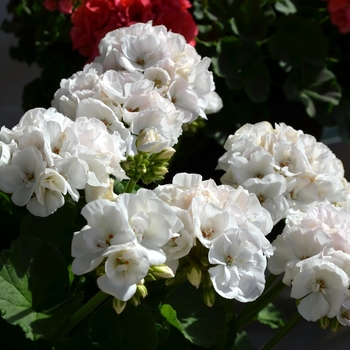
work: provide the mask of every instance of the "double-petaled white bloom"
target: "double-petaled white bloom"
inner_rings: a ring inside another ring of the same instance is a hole
[[[224,183],[236,187],[240,185],[260,196],[262,204],[271,214],[275,223],[291,212],[306,211],[319,202],[327,200],[333,203],[346,201],[346,187],[344,179],[344,170],[342,164],[328,148],[313,137],[296,130],[282,123],[276,125],[275,130],[268,122],[262,122],[254,125],[248,124],[239,129],[234,135],[229,136],[224,146],[227,152],[218,160],[218,168],[226,171],[220,180]],[[281,182],[281,176],[286,180]]]
[[[107,258],[105,265],[105,274],[97,279],[98,287],[104,292],[113,296],[119,300],[126,301],[130,299],[136,292],[137,286],[143,278],[147,275],[150,265],[144,249],[137,244],[129,243],[130,244],[118,245],[114,245],[108,248],[102,255],[103,258]]]
[[[209,273],[214,287],[218,294],[225,298],[234,299],[243,302],[253,301],[260,296],[264,288],[265,282],[264,272],[266,267],[266,259],[263,254],[260,246],[255,244],[258,240],[254,239],[254,233],[244,228],[238,228],[236,229],[230,229],[213,242],[209,250],[209,262],[217,266],[209,268]]]
[[[42,108],[36,108],[25,113],[17,125],[10,130],[3,127],[1,131],[2,145],[2,163],[0,167],[1,179],[0,189],[11,194],[13,202],[17,205],[27,205],[28,210],[34,215],[47,216],[53,213],[64,204],[64,196],[68,192],[74,201],[78,201],[80,196],[78,190],[85,190],[88,186],[103,188],[103,191],[90,190],[86,197],[91,200],[100,197],[99,192],[107,193],[110,186],[110,174],[120,180],[127,178],[124,171],[121,167],[120,162],[125,159],[125,155],[130,136],[130,132],[118,120],[113,130],[110,133],[103,122],[89,115],[90,119],[86,117],[77,118],[74,122],[52,108],[46,110]],[[92,112],[101,107],[104,111],[109,109],[106,105],[101,106],[99,100],[94,100],[93,104],[88,109]],[[88,98],[83,100],[86,105],[92,100]]]
[[[349,295],[348,289],[349,285],[349,276],[343,270],[333,263],[321,259],[311,258],[300,263],[300,271],[295,277],[292,284],[291,297],[299,299],[298,309],[299,313],[308,321],[316,321],[325,316],[331,318],[337,316],[342,305],[344,298]]]
[[[183,256],[192,246],[188,239],[188,235],[181,220],[177,217],[185,218],[184,213],[178,213],[171,207],[158,198],[151,190],[141,189],[135,194],[122,194],[114,201],[99,199],[88,203],[82,210],[82,214],[87,221],[87,225],[74,234],[72,245],[72,255],[74,259],[72,265],[72,271],[79,275],[86,273],[98,267],[104,266],[104,273],[97,281],[99,287],[105,292],[114,296],[118,299],[125,301],[131,298],[137,289],[136,285],[142,283],[143,278],[147,275],[150,266],[163,264],[166,259],[166,255],[162,248],[173,238],[177,239],[175,256]],[[168,246],[166,250],[171,251],[172,247]],[[189,244],[189,248],[184,247]]]
[[[305,319],[315,321],[325,316],[331,318],[337,316],[340,323],[345,324],[344,318],[347,314],[349,306],[346,301],[349,297],[350,265],[350,246],[349,242],[350,226],[350,212],[342,208],[336,207],[329,203],[320,203],[304,213],[291,214],[287,217],[285,229],[272,244],[274,248],[274,255],[269,259],[268,268],[274,274],[284,273],[283,282],[292,286],[291,297],[299,299],[298,310]]]
[[[205,112],[210,113],[217,112],[222,106],[221,98],[214,92],[215,87],[212,73],[208,70],[210,63],[210,58],[201,58],[193,47],[189,45],[181,35],[168,32],[164,26],[153,26],[149,23],[138,23],[127,28],[121,28],[107,34],[99,46],[100,56],[96,57],[94,62],[84,67],[83,71],[74,74],[71,78],[62,80],[60,88],[55,94],[52,105],[73,120],[79,117],[94,117],[103,121],[110,132],[118,131],[126,142],[125,131],[121,131],[125,125],[133,135],[133,143],[143,131],[150,129],[156,147],[152,147],[149,143],[144,147],[139,146],[138,150],[158,153],[162,148],[174,146],[182,132],[182,124],[194,121],[199,116],[206,118]],[[151,110],[154,115],[155,108],[159,108],[156,117],[162,121],[150,119],[147,115]],[[135,145],[128,148],[133,156]]]
[[[187,174],[183,173],[175,176],[172,184],[157,187],[154,191],[164,201],[179,210],[187,212],[186,220],[191,219],[191,226],[187,223],[183,226],[192,231],[188,233],[188,243],[195,238],[193,249],[197,249],[197,245],[202,245],[203,249],[195,250],[210,255],[197,256],[198,262],[188,267],[187,276],[191,283],[197,287],[201,284],[202,273],[199,267],[202,259],[209,259],[210,266],[206,271],[210,276],[213,286],[217,293],[226,298],[234,298],[241,301],[247,302],[255,299],[262,293],[265,282],[264,272],[266,267],[266,257],[273,254],[271,245],[265,237],[271,230],[273,225],[271,217],[267,210],[263,208],[254,194],[250,194],[240,186],[236,189],[226,185],[217,186],[213,180],[202,181],[202,176],[195,174]],[[177,268],[177,263],[172,260],[176,257],[172,255],[168,257],[167,263],[171,263],[172,268]],[[170,252],[169,247],[173,247],[174,237],[166,246],[166,253]],[[180,260],[179,267],[183,266]],[[179,219],[184,220],[183,215]],[[191,248],[188,244],[186,249]]]

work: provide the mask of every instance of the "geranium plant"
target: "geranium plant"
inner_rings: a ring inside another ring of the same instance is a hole
[[[8,246],[0,252],[0,306],[6,337],[24,349],[137,349],[201,348],[222,349],[240,348],[244,328],[256,319],[264,322],[262,314],[268,315],[269,323],[282,329],[263,349],[271,349],[302,317],[334,330],[349,325],[350,246],[349,238],[348,186],[341,163],[328,148],[313,137],[282,123],[273,126],[267,122],[245,125],[227,139],[217,166],[224,171],[220,185],[195,173],[178,173],[168,182],[163,182],[175,152],[183,146],[178,141],[184,129],[192,129],[199,117],[204,120],[222,108],[221,99],[216,92],[209,57],[201,57],[183,36],[147,21],[111,31],[100,42],[98,56],[81,70],[62,80],[49,108],[35,108],[27,111],[12,130],[2,126],[0,134],[0,162],[1,217]],[[291,286],[291,297],[296,299],[298,313],[287,323],[271,303],[286,286]],[[274,225],[282,220],[286,221],[285,230],[275,238],[268,239]]]

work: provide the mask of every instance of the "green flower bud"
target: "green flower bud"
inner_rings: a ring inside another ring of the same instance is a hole
[[[212,288],[206,289],[203,292],[203,299],[205,303],[208,307],[212,307],[213,306],[215,302],[216,296],[215,290],[211,287]]]
[[[160,265],[152,266],[150,268],[151,274],[157,278],[164,278],[166,279],[175,277],[173,272],[167,265],[163,264]]]
[[[174,148],[170,147],[166,147],[160,152],[155,155],[153,159],[155,161],[169,161],[176,151]]]
[[[330,321],[329,317],[325,316],[321,318],[317,321],[317,322],[320,328],[325,329],[327,329],[330,323]]]
[[[143,298],[145,298],[148,294],[148,292],[146,286],[143,284],[138,284],[137,287],[136,294]]]
[[[187,273],[187,277],[190,283],[198,289],[200,285],[202,276],[202,272],[201,271],[197,266],[193,265],[193,267],[192,265]]]
[[[339,322],[337,318],[335,317],[330,320],[330,328],[332,332],[335,332],[339,330],[342,326]]]
[[[121,312],[125,309],[127,302],[125,301],[119,300],[115,298],[113,300],[113,307],[117,314],[123,313]]]

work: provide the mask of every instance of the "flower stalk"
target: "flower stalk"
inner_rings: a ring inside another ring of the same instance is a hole
[[[294,315],[279,331],[276,335],[269,340],[261,349],[262,350],[269,350],[273,348],[292,328],[296,325],[301,318],[301,316],[298,312],[294,314]]]
[[[259,311],[260,311],[265,307],[272,301],[283,291],[286,286],[281,280],[268,290],[266,288],[265,291],[255,302],[245,306],[245,307],[237,317],[237,321],[238,329],[242,329],[254,320]]]
[[[110,295],[103,292],[99,291],[83,306],[77,311],[51,336],[50,341],[52,344],[56,344],[60,340],[62,339],[65,334],[66,334],[75,326],[87,316],[98,306],[110,296]]]

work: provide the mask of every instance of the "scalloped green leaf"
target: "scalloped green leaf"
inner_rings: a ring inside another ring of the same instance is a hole
[[[90,339],[93,343],[97,343],[102,346],[104,350],[125,349],[135,349],[152,350],[156,349],[158,339],[155,321],[151,312],[144,305],[133,306],[129,303],[121,314],[117,314],[113,308],[111,302],[106,302],[93,316],[90,323]]]
[[[168,302],[176,312],[176,318],[179,322],[181,324],[182,332],[186,334],[186,338],[196,345],[206,348],[210,348],[214,345],[218,343],[220,339],[224,336],[226,323],[226,313],[224,307],[216,304],[209,308],[204,302],[202,296],[203,292],[201,288],[197,289],[187,282],[178,287],[172,294],[169,299]]]
[[[279,310],[271,303],[269,303],[266,307],[259,312],[257,316],[257,319],[260,323],[265,324],[269,326],[273,329],[276,329],[285,325],[285,317],[283,313]]]
[[[267,33],[269,26],[271,22],[271,15],[270,11],[265,11],[262,6],[262,2],[259,0],[235,0],[233,3],[233,12],[235,20],[236,25],[239,33],[242,38],[249,41],[256,41],[264,39]]]
[[[71,244],[74,230],[75,231],[79,229],[74,223],[76,215],[76,210],[74,204],[66,202],[64,206],[48,217],[38,217],[29,213],[23,218],[21,226],[21,234],[38,237],[55,246],[61,249],[66,255],[70,256]],[[34,226],[36,230],[32,230]]]
[[[305,62],[317,67],[320,67],[324,65],[329,45],[329,40],[323,33],[321,27],[311,19],[306,19],[294,14],[290,15],[281,17],[276,23],[277,29],[271,37],[268,43],[269,52],[272,58],[286,63],[295,68],[301,68]]]
[[[301,72],[293,70],[286,80],[284,87],[284,91],[288,99],[292,101],[301,101],[305,107],[307,114],[311,117],[316,117],[320,122],[324,122],[325,116],[329,115],[333,108],[333,107],[338,105],[341,97],[341,89],[334,74],[330,71],[324,68],[310,73],[307,80]]]
[[[265,63],[258,61],[246,66],[242,70],[242,74],[245,78],[244,79],[244,87],[245,91],[251,100],[256,103],[260,103],[266,101],[270,93],[270,83],[271,79],[270,77],[270,73]]]
[[[20,326],[28,339],[35,340],[41,338],[48,338],[55,330],[61,324],[74,312],[81,299],[81,294],[62,301],[63,292],[68,283],[68,274],[66,262],[59,251],[39,238],[27,236],[23,236],[12,242],[10,250],[3,250],[0,254],[0,309],[3,318],[11,324]]]

